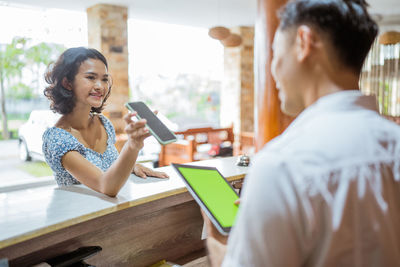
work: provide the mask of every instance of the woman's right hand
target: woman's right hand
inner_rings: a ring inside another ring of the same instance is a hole
[[[126,123],[125,131],[128,137],[128,141],[127,142],[130,148],[133,149],[139,150],[143,148],[144,144],[144,139],[150,136],[149,130],[145,127],[146,123],[146,119],[142,119],[136,122],[132,120],[132,117],[136,115],[136,113],[129,113],[124,116],[124,119]]]

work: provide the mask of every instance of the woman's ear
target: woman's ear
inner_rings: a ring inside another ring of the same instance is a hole
[[[307,57],[309,57],[312,51],[315,44],[315,35],[314,31],[308,26],[306,25],[302,25],[298,27],[296,37],[296,45],[297,59],[299,62],[303,62]]]
[[[72,89],[71,81],[70,83],[66,77],[64,77],[62,81],[62,85],[65,89],[69,90],[73,90]]]

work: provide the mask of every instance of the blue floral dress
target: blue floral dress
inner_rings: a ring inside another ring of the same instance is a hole
[[[86,159],[104,171],[106,171],[118,157],[118,152],[115,147],[116,138],[114,129],[111,123],[107,118],[100,114],[99,117],[106,130],[108,136],[107,141],[107,147],[104,153],[99,153],[91,149],[86,147],[81,143],[71,134],[67,131],[61,128],[53,127],[46,130],[43,135],[43,144],[42,148],[46,161],[53,171],[54,172],[54,176],[59,186],[63,186],[75,184],[80,184],[80,182],[73,177],[62,165],[61,160],[64,154],[70,151],[76,151],[83,155]]]

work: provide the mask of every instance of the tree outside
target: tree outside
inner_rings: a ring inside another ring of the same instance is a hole
[[[5,103],[5,86],[9,85],[12,78],[16,77],[21,75],[22,69],[24,65],[23,58],[24,49],[27,40],[24,38],[14,38],[10,44],[2,45],[0,52],[0,87],[1,107],[2,129],[2,134],[4,139],[8,139],[9,135],[7,124],[7,115]]]
[[[26,51],[26,61],[28,65],[29,70],[32,72],[33,76],[32,82],[33,84],[33,88],[35,93],[40,94],[43,90],[40,84],[40,80],[43,78],[43,74],[48,65],[58,57],[65,49],[65,47],[61,45],[52,43],[45,43],[43,42],[36,45],[29,47]]]
[[[213,80],[208,77],[204,77],[197,74],[179,74],[174,77],[167,77],[160,75],[142,75],[137,77],[134,82],[133,99],[143,101],[152,107],[158,110],[171,120],[179,125],[180,129],[210,126],[219,127],[220,94],[221,82],[217,80]]]
[[[45,43],[41,43],[34,45],[30,45],[30,39],[21,37],[15,37],[10,44],[0,44],[0,88],[2,131],[2,135],[3,139],[8,139],[10,135],[8,127],[8,122],[9,114],[7,113],[6,98],[14,100],[25,99],[33,99],[41,97],[42,90],[40,81],[46,67],[52,61],[66,48],[62,45]]]

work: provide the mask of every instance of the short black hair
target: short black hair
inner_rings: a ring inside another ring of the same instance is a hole
[[[76,103],[75,93],[71,90],[67,90],[62,84],[63,79],[66,78],[69,82],[73,82],[81,64],[89,58],[101,60],[105,65],[108,70],[107,60],[100,52],[95,49],[82,47],[69,48],[61,54],[56,62],[49,65],[44,78],[49,85],[44,89],[44,94],[50,101],[50,109],[63,115],[71,113]],[[104,104],[109,96],[111,91],[111,83],[108,92],[101,106],[97,108],[92,107],[91,112],[100,114],[103,109]]]
[[[315,28],[326,34],[332,43],[339,59],[343,64],[360,73],[362,68],[363,63],[375,39],[378,32],[378,27],[376,23],[370,16],[367,10],[368,4],[363,0],[294,0],[285,5],[279,12],[280,24],[278,29],[283,30],[304,24]]]

